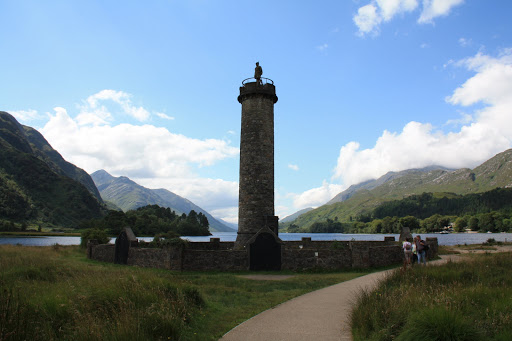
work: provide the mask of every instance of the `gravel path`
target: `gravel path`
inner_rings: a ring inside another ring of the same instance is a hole
[[[220,340],[225,341],[285,341],[320,340],[324,341],[335,340],[352,340],[350,321],[350,312],[354,303],[354,299],[361,290],[371,290],[377,287],[378,283],[393,269],[363,276],[303,295],[295,298],[263,312],[244,322],[225,334]],[[461,258],[456,255],[442,256],[441,260],[433,261],[428,264],[440,264],[450,260],[457,260]]]

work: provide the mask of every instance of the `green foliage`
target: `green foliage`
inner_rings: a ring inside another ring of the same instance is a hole
[[[157,205],[148,205],[125,213],[121,211],[110,211],[104,218],[91,220],[80,225],[81,228],[92,228],[94,227],[109,231],[110,235],[118,235],[124,227],[131,227],[136,236],[155,236],[159,234],[168,234],[168,237],[185,235],[190,236],[210,235],[208,219],[203,213],[197,213],[192,210],[187,217],[187,214],[178,215],[169,208],[161,207]]]
[[[468,221],[467,217],[459,217],[455,220],[454,224],[454,228],[455,232],[463,232],[464,230],[468,225]]]
[[[468,227],[473,231],[477,231],[478,229],[478,225],[479,221],[478,218],[473,216],[473,217],[470,218],[468,222]]]
[[[512,189],[507,188],[503,189],[498,188],[488,192],[463,196],[459,196],[452,193],[424,193],[420,195],[413,195],[405,199],[392,201],[382,204],[369,213],[357,216],[355,221],[347,222],[338,221],[337,215],[333,220],[329,218],[323,220],[320,216],[306,228],[292,223],[288,225],[288,232],[314,232],[363,233],[400,233],[403,226],[409,227],[411,231],[419,231],[429,233],[441,231],[453,224],[455,232],[463,232],[467,227],[473,231],[492,232],[506,232],[512,230]],[[454,214],[446,215],[435,213],[426,217],[426,213],[438,212],[449,212]],[[385,213],[396,215],[381,216]],[[492,208],[499,209],[499,211],[493,211]],[[458,216],[454,213],[465,214]],[[418,217],[411,214],[418,214]],[[404,214],[410,215],[400,216]]]
[[[456,311],[451,311],[443,307],[439,308],[415,311],[410,315],[402,333],[396,339],[396,341],[413,341],[417,340],[428,341],[477,341],[482,339],[480,334],[472,322],[467,320]]]
[[[0,220],[0,231],[5,232],[10,232],[21,231],[21,230],[20,226],[19,226],[12,221],[4,221]]]
[[[299,230],[299,226],[294,224],[290,224],[287,228],[286,232],[291,233],[297,233],[301,230]]]
[[[403,199],[386,202],[378,206],[372,213],[372,218],[382,218],[386,216],[401,216],[410,215],[422,219],[435,215],[453,215],[462,216],[468,214],[472,215],[486,213],[490,211],[507,210],[512,210],[512,188],[497,188],[487,192],[457,196],[451,193],[451,198],[444,196],[440,197],[436,196],[432,193],[425,193],[418,195],[412,195]]]
[[[85,248],[87,245],[88,240],[97,240],[99,244],[105,244],[109,242],[110,238],[105,231],[100,229],[94,228],[95,229],[90,229],[84,230],[81,234],[81,242],[80,244],[81,248]]]
[[[328,219],[324,222],[315,222],[315,223],[311,225],[308,232],[315,233],[344,233],[345,231],[345,227],[351,224],[344,224],[340,222],[339,222],[336,217],[335,220]]]
[[[510,306],[510,297],[512,297],[512,259],[509,252],[500,254],[482,254],[462,262],[454,263],[450,262],[442,266],[422,267],[409,271],[396,271],[391,275],[373,292],[363,292],[357,299],[356,306],[351,315],[354,340],[498,340],[510,334],[510,322],[512,318],[512,310]]]
[[[75,227],[80,221],[98,217],[104,213],[99,194],[90,177],[84,171],[65,161],[47,142],[42,135],[32,128],[20,125],[11,115],[0,111],[0,218],[19,223],[42,223],[46,225],[54,225],[70,227]]]
[[[69,248],[17,248],[8,246],[0,248],[0,273],[2,280],[0,284],[0,340],[177,340],[182,338],[191,321],[197,316],[206,303],[202,293],[194,286],[182,284],[172,280],[172,276],[161,277],[157,272],[133,270],[133,268],[97,265],[84,262],[83,253],[79,256]]]
[[[445,216],[438,215],[440,214],[436,214],[432,216],[423,220],[420,224],[424,231],[429,232],[435,232],[442,231],[444,227],[449,226],[450,222],[455,218],[451,217]]]

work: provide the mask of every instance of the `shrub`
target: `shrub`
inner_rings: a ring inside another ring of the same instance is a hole
[[[398,341],[420,340],[427,341],[450,341],[454,340],[459,341],[474,341],[482,339],[480,335],[474,326],[462,316],[459,313],[442,308],[437,307],[424,310],[417,311],[412,314],[408,320],[402,332],[396,339]]]
[[[86,248],[88,240],[97,240],[99,244],[104,244],[109,243],[110,239],[104,230],[96,229],[87,229],[81,233],[81,245],[80,243],[81,248]]]

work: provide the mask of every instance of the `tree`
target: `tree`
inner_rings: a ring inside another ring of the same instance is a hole
[[[299,226],[292,223],[288,226],[287,231],[289,233],[298,233],[299,231]]]
[[[470,218],[468,222],[468,227],[473,231],[477,231],[478,229],[479,224],[479,220],[478,218],[473,216],[473,217]]]
[[[466,227],[467,227],[468,223],[467,219],[464,217],[459,217],[455,220],[454,225],[454,230],[457,232],[463,232]]]
[[[420,227],[420,223],[418,219],[416,217],[412,216],[408,216],[400,218],[400,224],[403,226],[409,227],[411,231],[414,230],[419,229]]]
[[[200,212],[198,215],[200,225],[205,228],[209,228],[209,222],[207,216]]]
[[[88,240],[97,240],[99,244],[105,244],[109,242],[110,238],[104,230],[98,229],[87,229],[81,233],[81,240],[80,247],[84,249],[87,245]]]

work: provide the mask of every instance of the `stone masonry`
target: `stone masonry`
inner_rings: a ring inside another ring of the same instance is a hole
[[[239,223],[236,247],[241,248],[245,247],[248,241],[263,228],[267,227],[277,235],[277,218],[274,211],[274,104],[278,99],[275,92],[275,86],[269,83],[261,84],[254,82],[249,82],[240,87],[240,94],[237,99],[242,105],[240,156],[239,203]]]
[[[299,271],[317,269],[333,270],[356,269],[387,266],[400,264],[403,262],[404,254],[400,243],[395,241],[393,237],[387,237],[382,241],[313,241],[309,238],[304,238],[300,241],[288,241],[282,243],[281,254],[281,270]],[[200,242],[182,243],[172,246],[167,246],[159,248],[151,248],[145,247],[145,243],[130,243],[126,265],[156,268],[178,271],[248,271],[251,267],[249,257],[250,249],[238,250],[234,248],[235,242],[220,242],[218,238],[211,238],[209,242]],[[95,241],[89,241],[88,246],[88,258],[100,261],[113,263],[116,250],[116,246],[111,244],[98,245]],[[437,238],[427,238],[426,241],[430,248],[427,255],[428,260],[437,257],[438,243]]]

